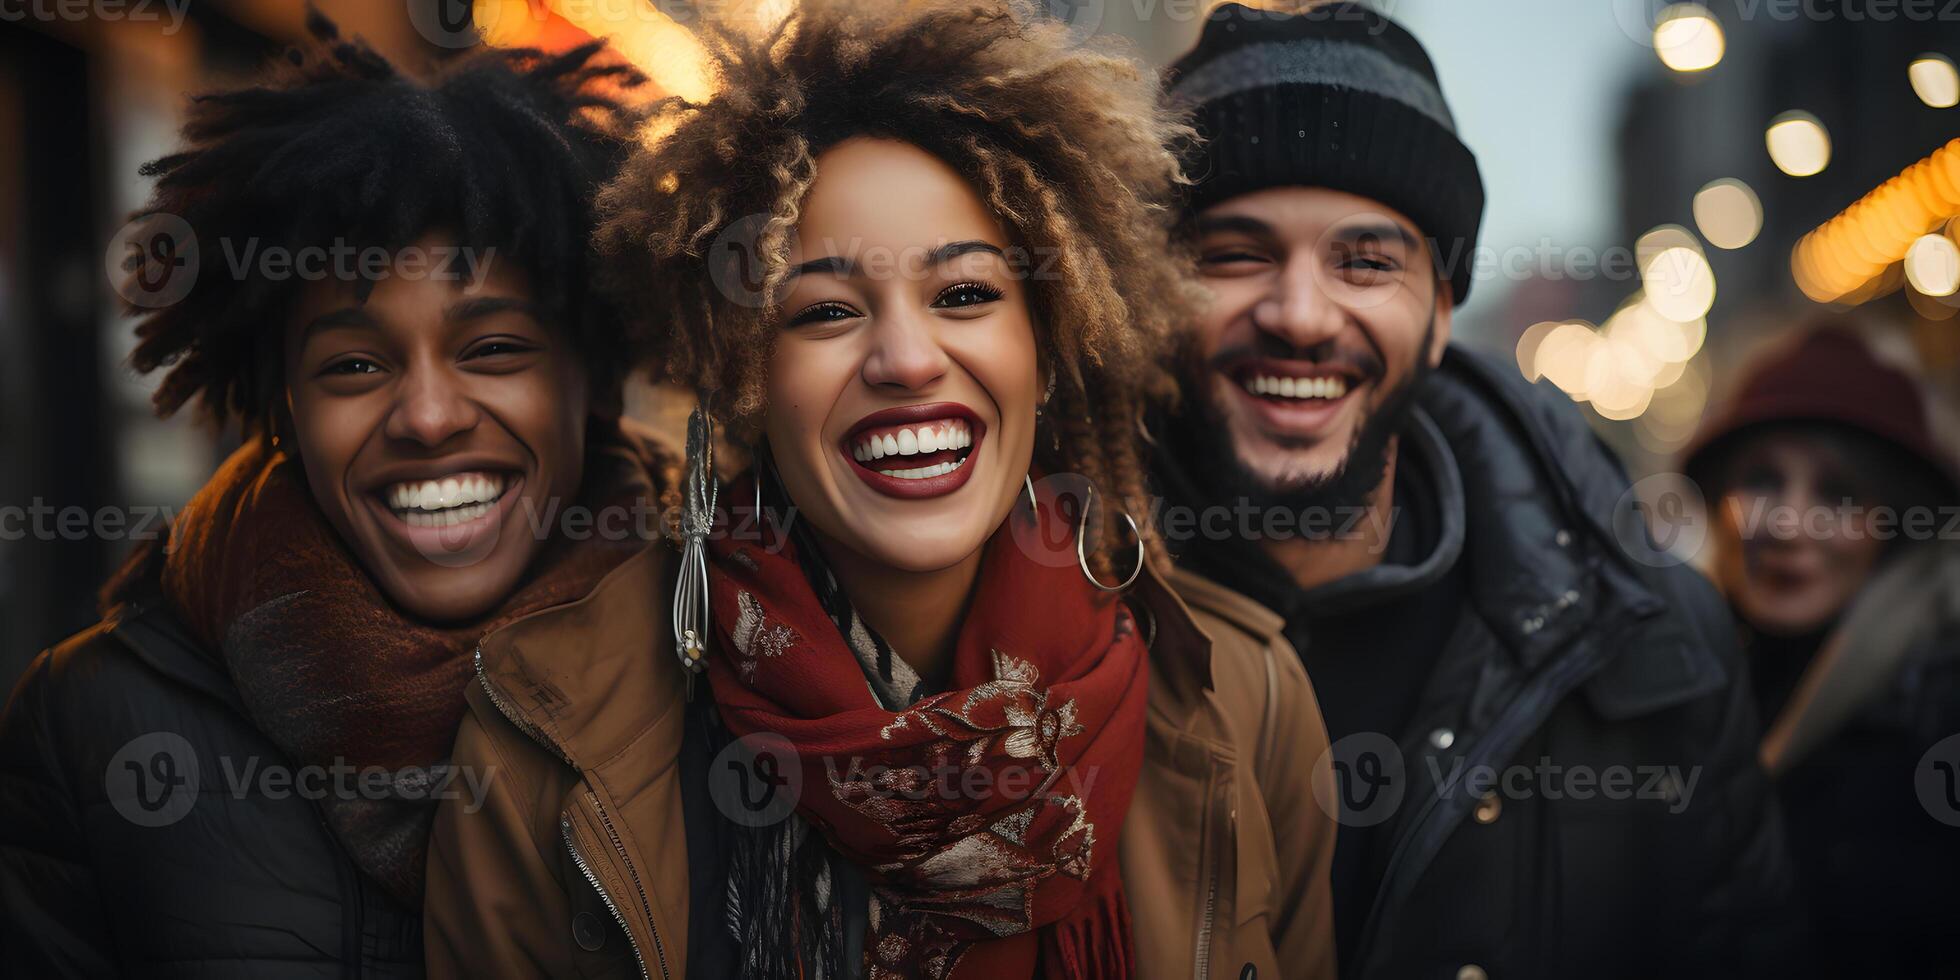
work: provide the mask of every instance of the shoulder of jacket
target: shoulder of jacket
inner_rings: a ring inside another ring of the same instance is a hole
[[[1184,602],[1216,645],[1233,641],[1262,646],[1283,639],[1284,619],[1257,601],[1188,569],[1174,568],[1166,578],[1168,585]]]
[[[1252,759],[1268,757],[1277,727],[1304,702],[1317,709],[1311,685],[1297,654],[1284,635],[1284,619],[1260,603],[1200,575],[1178,569],[1167,577],[1168,584],[1185,601],[1195,623],[1212,641],[1211,669],[1214,693],[1229,722],[1240,731],[1240,738],[1254,738]]]

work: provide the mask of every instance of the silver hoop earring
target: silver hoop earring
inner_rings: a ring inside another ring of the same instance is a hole
[[[705,540],[712,527],[719,491],[713,473],[713,422],[702,404],[697,404],[688,421],[685,471],[680,526],[682,537],[682,557],[674,594],[672,618],[676,652],[686,675],[688,699],[692,698],[695,676],[705,668],[705,642],[711,614]]]
[[[1087,522],[1094,491],[1091,486],[1089,499],[1085,502],[1077,530],[1077,545],[1078,565],[1087,580],[1098,589],[1107,592],[1123,591],[1133,584],[1143,569],[1146,557],[1139,527],[1128,512],[1119,512],[1128,525],[1137,542],[1137,552],[1135,566],[1129,576],[1120,584],[1112,586],[1101,583],[1087,565],[1085,547]]]
[[[1026,489],[1026,496],[1029,502],[1031,518],[1038,527],[1039,521],[1039,516],[1037,500],[1030,475],[1024,475],[1024,485]]]
[[[752,519],[759,524],[765,519],[761,495],[762,468],[759,462],[753,466],[754,492],[754,497],[752,513]]]

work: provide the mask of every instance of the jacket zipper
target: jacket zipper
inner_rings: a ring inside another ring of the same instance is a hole
[[[1194,957],[1194,980],[1207,980],[1210,974],[1211,941],[1216,913],[1218,886],[1218,874],[1216,848],[1216,832],[1212,825],[1215,811],[1215,765],[1212,779],[1208,781],[1205,807],[1201,820],[1200,862],[1201,876],[1205,885]]]
[[[642,980],[650,980],[650,975],[637,942],[627,921],[576,846],[570,817],[561,817],[561,830],[566,847],[581,873],[612,915],[626,937]],[[669,976],[663,960],[663,978]]]
[[[627,854],[626,848],[596,794],[588,791],[587,796],[599,818],[615,851],[619,855],[638,896],[641,908],[647,915],[656,955],[662,966],[663,977],[668,976],[664,951],[657,929],[651,927],[652,919],[649,902],[643,885]]]
[[[480,642],[473,654],[473,663],[479,683],[492,703],[508,721],[571,768],[580,769],[557,744],[537,727],[521,716],[489,679],[484,667],[482,650]],[[575,845],[570,819],[561,815],[561,829],[566,846],[578,868],[616,920],[625,934],[643,980],[650,977],[643,955],[625,918]],[[622,858],[639,894],[642,910],[649,907],[643,887],[626,856],[625,848],[595,794],[588,792],[588,796],[615,848]],[[648,917],[664,979],[672,979],[657,932]]]
[[[1474,752],[1464,754],[1464,772],[1486,763],[1499,747],[1508,753],[1522,740],[1514,736],[1528,737],[1542,724],[1558,701],[1577,687],[1579,682],[1602,666],[1613,651],[1596,643],[1585,658],[1568,657],[1546,670],[1544,682],[1522,693],[1512,709],[1482,735]],[[1432,822],[1443,801],[1440,785],[1437,794],[1431,797],[1393,849],[1357,946],[1357,962],[1366,968],[1374,957],[1380,918],[1387,914],[1387,896],[1394,879],[1400,878],[1411,841]],[[1617,620],[1601,632],[1610,635],[1622,625]]]

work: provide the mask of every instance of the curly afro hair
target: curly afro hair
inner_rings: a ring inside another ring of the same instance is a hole
[[[1094,565],[1100,577],[1134,562],[1116,554],[1134,547],[1115,514],[1125,510],[1137,520],[1153,557],[1163,558],[1150,518],[1139,434],[1145,409],[1175,393],[1166,365],[1175,332],[1198,300],[1185,247],[1170,236],[1182,176],[1175,149],[1195,134],[1159,101],[1155,77],[1127,56],[1079,40],[1020,0],[811,1],[759,40],[711,23],[702,31],[721,84],[718,95],[701,104],[674,97],[654,104],[643,145],[601,197],[600,249],[611,259],[600,275],[630,312],[628,327],[658,374],[698,390],[714,413],[751,434],[765,405],[766,375],[779,315],[767,302],[786,275],[791,236],[823,150],[853,136],[888,138],[918,146],[962,173],[1017,245],[1048,263],[1029,279],[1039,350],[1057,384],[1036,439],[1038,464],[1050,472],[1083,475],[1112,506],[1099,506]],[[731,236],[760,263],[760,288],[750,297],[718,285]]]
[[[292,51],[265,83],[196,97],[183,130],[186,149],[144,165],[141,174],[158,178],[152,198],[136,217],[170,215],[183,220],[195,236],[203,267],[182,299],[158,309],[129,308],[138,320],[132,366],[141,374],[169,368],[153,398],[156,410],[166,417],[197,397],[220,423],[235,413],[249,428],[273,419],[284,386],[278,370],[285,318],[305,279],[231,271],[232,257],[249,249],[378,248],[392,253],[437,229],[454,236],[457,247],[490,250],[528,270],[542,316],[569,335],[592,372],[593,391],[610,400],[622,382],[620,321],[608,304],[589,297],[596,193],[628,153],[638,114],[609,95],[639,82],[630,67],[589,64],[598,42],[555,56],[529,50],[484,51],[453,61],[428,84],[410,79],[360,40],[342,40],[334,24],[310,12],[311,47]],[[364,295],[374,284],[350,279]],[[590,84],[604,75],[615,84]]]

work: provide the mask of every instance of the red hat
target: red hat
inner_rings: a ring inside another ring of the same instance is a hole
[[[1682,456],[1682,470],[1692,475],[1706,471],[1739,434],[1769,423],[1796,422],[1828,423],[1849,427],[1888,443],[1926,465],[1951,497],[1960,497],[1960,480],[1951,457],[1933,436],[1919,382],[1907,373],[1879,362],[1866,342],[1854,330],[1835,322],[1797,334],[1790,342],[1755,360],[1724,413],[1709,418]]]

